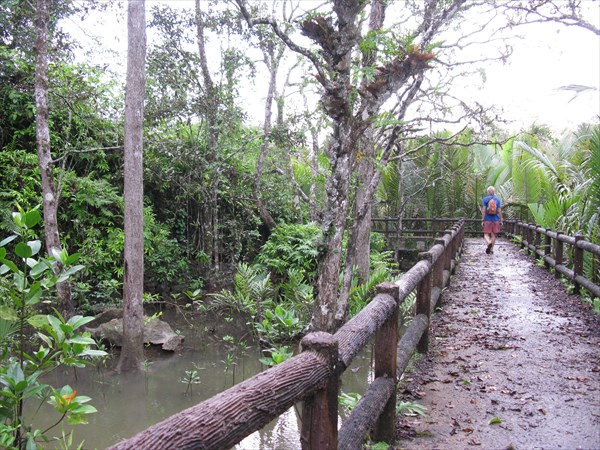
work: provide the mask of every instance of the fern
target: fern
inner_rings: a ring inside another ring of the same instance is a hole
[[[376,292],[376,287],[381,283],[390,279],[390,271],[385,267],[379,267],[371,273],[367,282],[358,285],[354,278],[349,295],[349,305],[350,315],[353,316],[357,314],[363,308]]]

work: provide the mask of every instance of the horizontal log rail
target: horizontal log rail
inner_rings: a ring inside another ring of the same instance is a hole
[[[114,445],[111,449],[147,449],[166,448],[189,449],[229,449],[252,433],[260,429],[298,402],[303,401],[300,441],[303,449],[361,449],[366,434],[372,433],[374,441],[393,442],[395,421],[396,385],[398,378],[404,371],[414,350],[425,353],[428,349],[430,316],[440,298],[442,290],[450,281],[450,276],[457,264],[463,248],[465,221],[459,220],[449,229],[445,230],[428,251],[420,254],[420,260],[396,282],[378,285],[378,292],[365,308],[345,324],[333,335],[321,332],[308,334],[300,341],[301,353],[282,363],[258,374],[209,399],[176,414],[128,439]],[[338,397],[340,376],[375,335],[374,356],[374,380],[350,415],[338,430]],[[416,289],[416,315],[400,340],[398,327],[399,307]]]
[[[526,249],[532,256],[542,259],[547,270],[554,269],[555,276],[558,278],[562,275],[574,283],[575,293],[580,293],[582,287],[596,297],[600,297],[600,287],[595,280],[591,280],[585,277],[583,272],[585,252],[589,253],[588,258],[592,258],[592,265],[600,272],[600,245],[585,240],[582,234],[571,236],[549,229],[543,228],[538,225],[515,220],[507,220],[508,236],[518,240],[522,248]],[[565,251],[564,244],[571,246],[569,253]]]
[[[383,234],[388,240],[388,242],[394,242],[394,239],[413,240],[419,240],[432,239],[445,233],[447,227],[461,220],[464,221],[464,232],[466,236],[478,236],[482,234],[481,219],[443,218],[416,218],[404,219],[400,222],[399,218],[372,218],[372,231]],[[401,228],[398,233],[398,227],[401,222]]]

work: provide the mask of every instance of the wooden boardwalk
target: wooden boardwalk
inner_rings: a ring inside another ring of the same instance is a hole
[[[399,448],[416,449],[446,449],[479,448],[483,449],[532,448],[556,449],[600,448],[600,321],[578,297],[567,293],[563,285],[510,242],[499,239],[493,255],[486,255],[483,239],[466,239],[465,252],[450,288],[442,294],[441,313],[434,316],[430,352],[417,363],[417,372],[406,376],[405,400],[417,402],[427,406],[428,418],[408,417],[401,420]]]

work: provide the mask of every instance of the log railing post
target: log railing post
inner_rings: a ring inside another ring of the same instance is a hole
[[[513,235],[514,237],[515,233],[515,224],[514,220],[508,220],[507,223],[508,233]]]
[[[550,228],[546,228],[545,240],[544,247],[544,256],[550,256],[552,251],[551,244],[552,244],[552,240],[549,234],[552,230]],[[551,266],[549,262],[544,258],[544,265],[547,270],[549,270]]]
[[[443,254],[438,257],[438,258],[433,265],[432,272],[433,272],[432,277],[432,287],[438,287],[441,291],[444,287],[444,263]],[[442,239],[435,239],[435,245],[445,246],[445,241]]]
[[[580,233],[575,234],[574,255],[573,269],[574,273],[574,279],[578,276],[583,276],[583,268],[584,250],[577,245],[579,241],[583,240],[584,236]],[[579,294],[581,290],[581,285],[575,281],[574,282],[574,293]]]
[[[441,257],[443,258],[444,262],[444,270],[448,270],[448,271],[451,275],[452,271],[452,260],[453,256],[451,251],[452,249],[452,243],[450,242],[447,247],[445,247],[444,251]],[[444,234],[450,234],[451,236],[452,230],[446,230],[445,229]],[[450,276],[448,279],[448,287],[450,284]]]
[[[432,270],[432,254],[429,252],[419,253],[420,260],[421,259],[429,262],[429,268],[428,272],[417,285],[416,298],[416,315],[425,314],[429,320],[431,313],[431,300]],[[429,327],[427,327],[420,340],[417,346],[417,351],[421,353],[425,353],[428,351],[429,341]],[[448,250],[445,248],[444,253]],[[442,258],[443,254],[439,257]]]
[[[302,417],[301,435],[300,439],[303,450],[337,449],[338,445],[338,392],[339,388],[338,359],[338,342],[332,335],[324,332],[317,332],[306,335],[300,343],[302,351],[311,350],[320,354],[331,364],[333,375],[329,380],[326,386],[304,401]]]
[[[563,243],[560,239],[560,237],[563,233],[557,230],[554,250],[555,270],[555,278],[560,278],[561,274],[556,268],[558,266],[563,264],[563,258],[564,248]]]
[[[537,251],[540,250],[541,246],[541,234],[538,229],[537,226],[534,230],[534,248],[535,248],[534,252],[534,256],[537,260],[538,254],[537,256]]]
[[[392,379],[396,384],[397,378],[397,350],[399,335],[398,329],[399,303],[399,290],[397,285],[393,283],[383,283],[377,286],[378,294],[387,294],[393,297],[397,305],[394,311],[378,331],[375,342],[375,377],[386,377]],[[390,444],[394,443],[394,438],[396,418],[396,389],[390,398],[387,403],[375,426],[374,434],[375,442],[386,442]]]

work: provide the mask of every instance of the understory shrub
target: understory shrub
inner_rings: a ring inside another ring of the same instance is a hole
[[[318,225],[313,223],[305,224],[288,224],[280,223],[272,232],[268,240],[261,248],[254,262],[263,266],[268,270],[275,274],[278,278],[285,279],[291,270],[301,271],[306,280],[313,282],[316,272],[318,251],[317,243],[321,236],[321,231]]]
[[[42,377],[60,366],[81,367],[107,355],[104,351],[92,349],[97,344],[88,333],[79,330],[94,318],[76,315],[67,320],[59,314],[40,314],[41,306],[53,302],[49,292],[57,283],[64,282],[84,267],[75,264],[78,258],[77,254],[69,255],[66,250],[56,251],[48,259],[39,255],[43,244],[35,237],[33,229],[42,219],[38,210],[24,211],[13,213],[14,233],[0,242],[0,345],[2,350],[0,357],[0,447],[8,449],[38,449],[42,443],[51,441],[47,433],[65,420],[71,425],[87,423],[86,415],[96,412],[95,408],[87,403],[92,399],[79,394],[68,385],[57,388],[40,381]],[[53,426],[43,431],[24,421],[25,400],[29,402],[49,403],[60,415],[60,420]],[[73,434],[65,435],[63,430],[61,446],[68,447],[72,444]],[[59,262],[61,269],[56,275],[53,268]]]

